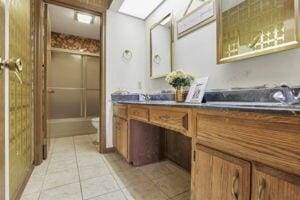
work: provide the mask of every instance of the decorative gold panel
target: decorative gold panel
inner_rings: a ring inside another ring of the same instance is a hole
[[[32,58],[31,23],[31,1],[29,0],[24,1],[16,0],[9,0],[9,6],[10,20],[9,24],[10,28],[9,54],[11,59],[21,58],[23,65],[23,70],[21,73],[21,77],[23,84],[20,83],[13,72],[10,72],[10,81],[9,85],[10,89],[10,135],[9,140],[10,156],[9,161],[10,159],[10,198],[15,199],[17,193],[25,179],[33,162],[33,130],[32,126],[33,122],[33,96],[32,92],[33,84],[33,65]]]
[[[4,199],[5,194],[4,193],[4,184],[5,180],[4,175],[5,177],[4,164],[4,154],[5,156],[4,147],[4,120],[4,97],[4,73],[0,71],[0,199]],[[5,5],[4,4],[4,0],[0,0],[0,49],[0,58],[4,59],[4,44],[5,36],[4,29],[5,19],[4,21],[5,16],[4,9]]]
[[[300,38],[299,21],[299,0],[239,0],[235,1],[227,0],[219,0],[218,5],[218,14],[217,18],[218,22],[218,63],[223,63],[261,55],[298,47],[299,47]]]

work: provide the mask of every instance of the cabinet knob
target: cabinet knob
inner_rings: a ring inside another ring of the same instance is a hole
[[[233,175],[232,184],[232,188],[231,192],[232,196],[232,200],[238,200],[238,193],[236,191],[237,184],[239,177],[239,173],[240,172],[236,171],[234,177]]]
[[[266,187],[266,181],[263,177],[261,180],[260,178],[258,189],[258,196],[257,200],[263,200],[263,193]]]

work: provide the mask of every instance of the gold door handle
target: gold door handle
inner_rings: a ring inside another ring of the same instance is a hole
[[[23,69],[23,65],[21,59],[10,59],[9,61],[5,61],[0,58],[0,70],[4,70],[4,68],[6,68],[13,72],[14,72],[18,79],[21,85],[23,83],[20,75],[20,71],[21,73]]]
[[[232,184],[232,188],[231,192],[232,196],[232,200],[238,200],[238,193],[236,191],[237,184],[239,177],[239,173],[240,172],[236,171],[234,177],[233,175]]]
[[[48,93],[52,94],[56,92],[53,90],[48,90]]]
[[[257,200],[262,200],[263,198],[263,192],[266,187],[266,181],[263,177],[259,182],[258,195],[258,196]]]

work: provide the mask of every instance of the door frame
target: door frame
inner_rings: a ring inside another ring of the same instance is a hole
[[[0,199],[5,199],[5,177],[6,173],[5,166],[5,152],[6,154],[5,147],[5,97],[5,68],[4,70],[0,70],[0,120]],[[5,59],[5,29],[7,25],[5,21],[6,19],[6,4],[5,0],[0,0],[0,16],[2,21],[4,21],[4,26],[0,26],[0,38],[1,36],[0,41],[4,42],[4,43],[0,44],[0,57],[2,58],[2,62]]]
[[[34,144],[35,145],[34,156],[35,165],[40,165],[43,161],[43,146],[44,142],[43,125],[42,127],[44,117],[42,112],[43,108],[42,96],[43,96],[44,85],[39,83],[43,83],[43,75],[42,71],[43,67],[43,53],[44,55],[43,47],[44,43],[43,34],[43,17],[42,19],[43,5],[46,3],[52,4],[60,6],[77,10],[99,16],[101,20],[100,21],[100,80],[99,84],[100,92],[100,101],[99,118],[100,136],[99,153],[105,153],[109,150],[106,147],[106,11],[109,7],[112,1],[113,0],[103,0],[101,5],[97,6],[92,5],[85,3],[80,2],[77,0],[36,0],[35,3],[35,52],[34,58],[35,60],[35,79],[34,92],[35,104],[34,131],[35,135]]]

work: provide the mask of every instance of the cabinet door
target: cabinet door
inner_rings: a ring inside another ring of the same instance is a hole
[[[118,132],[117,134],[118,129],[118,119],[117,117],[113,117],[113,145],[118,151],[117,141]]]
[[[128,157],[128,124],[127,120],[121,119],[120,117],[119,122],[119,151],[124,157],[125,158],[127,159]]]
[[[285,173],[281,171],[270,168],[260,164],[255,163],[253,168],[252,195],[252,200],[300,200],[300,176]]]
[[[202,146],[197,144],[195,154],[195,160],[193,163],[193,181],[194,185],[192,193],[192,199],[195,200],[250,200],[250,163],[216,151]]]

